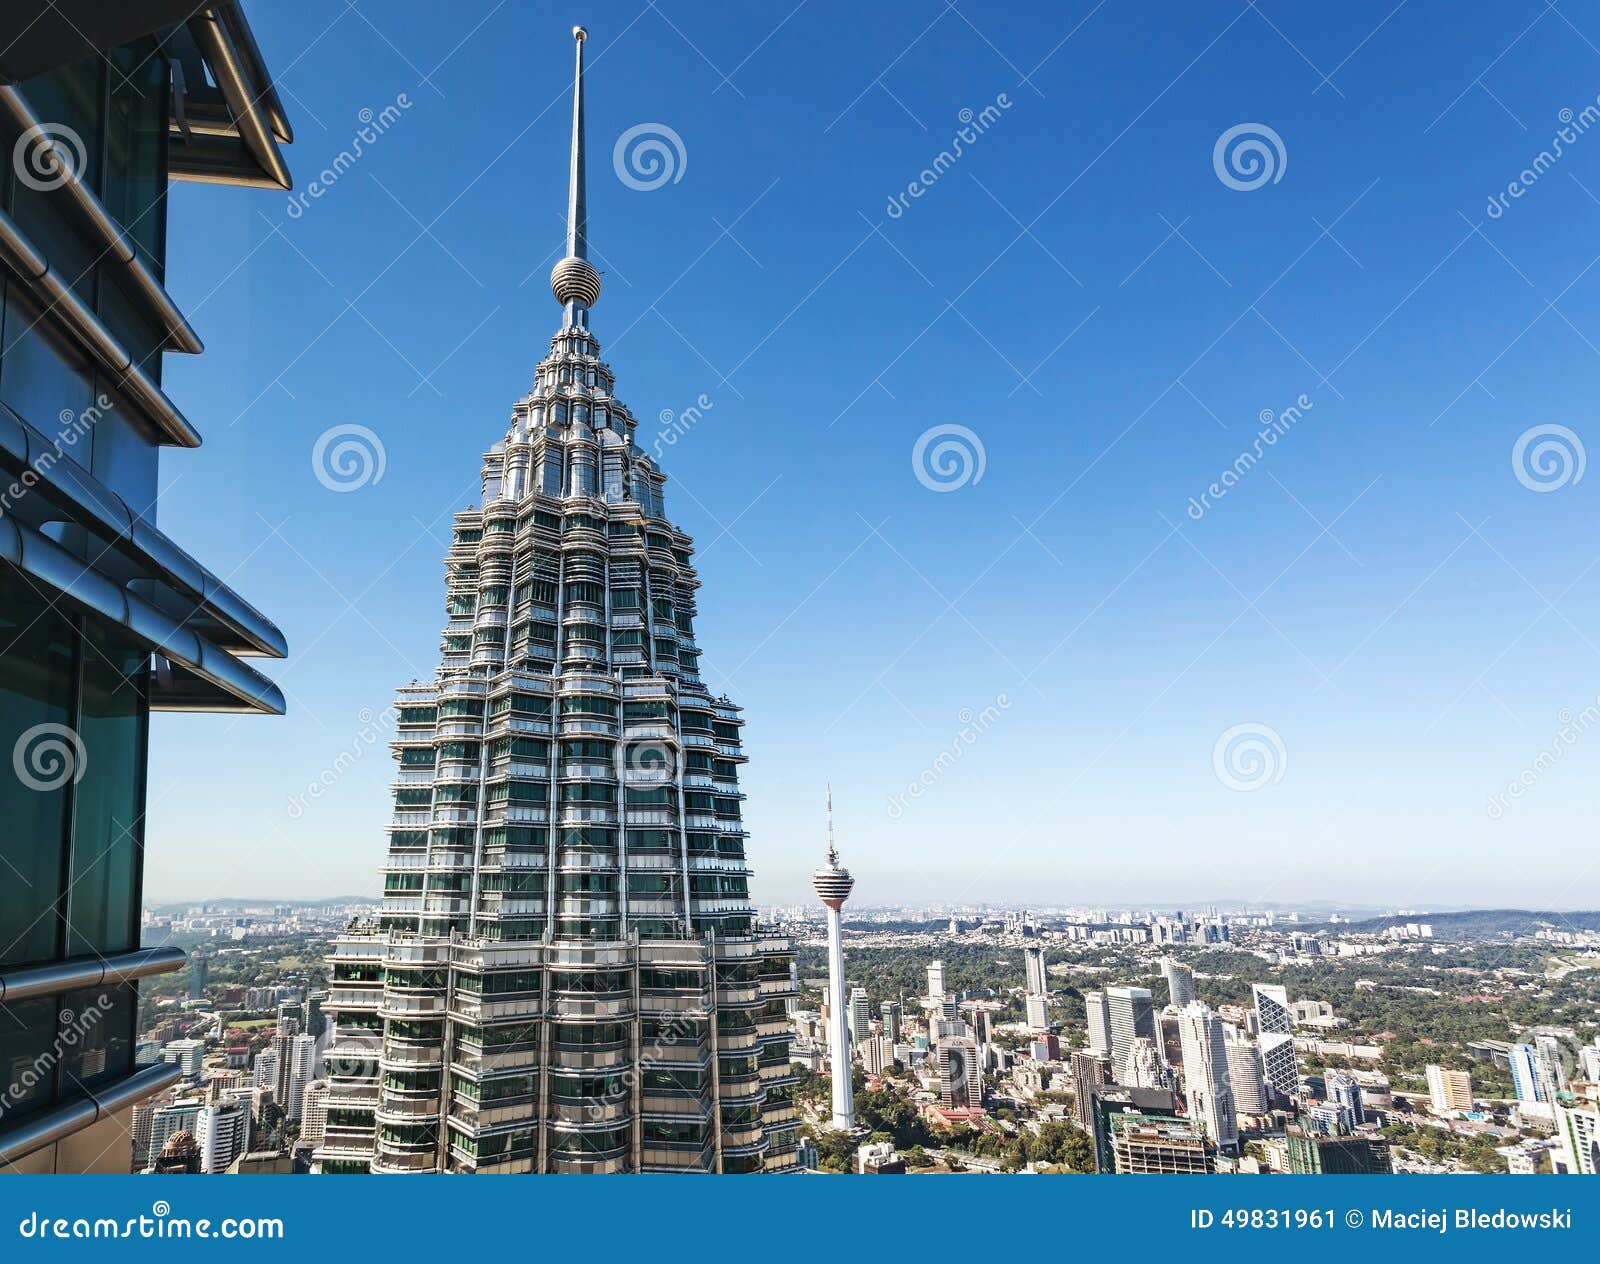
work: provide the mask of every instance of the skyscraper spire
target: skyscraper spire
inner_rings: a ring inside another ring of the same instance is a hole
[[[586,29],[579,26],[572,29],[575,45],[573,115],[569,173],[566,256],[555,265],[551,275],[552,293],[565,309],[566,325],[586,325],[586,311],[598,301],[601,285],[600,276],[587,259],[586,193],[583,88],[583,45],[587,37]]]
[[[587,37],[585,28],[578,26],[573,29],[575,49],[573,116],[570,159],[567,229],[567,256],[587,259],[585,147],[583,91],[583,45]]]

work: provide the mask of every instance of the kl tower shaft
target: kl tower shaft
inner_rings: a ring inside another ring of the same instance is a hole
[[[842,937],[842,906],[853,889],[854,881],[848,870],[840,866],[834,843],[830,785],[827,798],[828,838],[828,863],[813,874],[813,887],[827,909],[828,943],[829,1013],[828,1033],[832,1084],[832,1126],[847,1130],[854,1126],[854,1118],[848,1014],[846,1003],[844,957]]]

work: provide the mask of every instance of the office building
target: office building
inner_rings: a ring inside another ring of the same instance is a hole
[[[153,1164],[172,1137],[182,1134],[193,1135],[203,1103],[199,1098],[185,1098],[154,1109],[151,1116],[148,1141],[143,1162],[139,1163],[139,1155],[134,1156],[135,1166],[141,1170]]]
[[[1381,1136],[1361,1135],[1356,1136],[1324,1135],[1307,1131],[1297,1127],[1290,1127],[1286,1137],[1288,1169],[1291,1174],[1367,1175],[1392,1173],[1393,1169],[1389,1142]]]
[[[858,1046],[866,1041],[871,1033],[871,1007],[866,990],[861,987],[854,987],[850,994],[848,1016],[851,1044]]]
[[[933,960],[927,968],[927,995],[930,1000],[937,1001],[942,1001],[946,998],[945,968],[942,960]]]
[[[1224,1032],[1226,1057],[1236,1116],[1249,1117],[1264,1115],[1269,1109],[1262,1059],[1258,1047],[1236,1027],[1227,1024]]]
[[[1180,1013],[1180,1026],[1183,1049],[1184,1083],[1190,1121],[1202,1126],[1207,1139],[1225,1153],[1235,1153],[1238,1147],[1237,1113],[1222,1019],[1201,1002],[1192,1002]]]
[[[1193,968],[1170,957],[1163,957],[1160,961],[1160,969],[1167,986],[1169,1004],[1181,1010],[1196,1000]]]
[[[1263,1033],[1258,1038],[1265,1079],[1272,1095],[1282,1104],[1287,1104],[1297,1096],[1299,1089],[1298,1062],[1292,1035],[1281,1033]]]
[[[1448,1115],[1472,1111],[1473,1099],[1471,1076],[1467,1071],[1450,1069],[1430,1063],[1426,1068],[1426,1078],[1431,1108],[1437,1114]]]
[[[1113,1143],[1113,1120],[1120,1116],[1177,1118],[1177,1098],[1171,1090],[1136,1088],[1113,1084],[1104,1084],[1090,1088],[1089,1096],[1090,1133],[1094,1144],[1096,1171],[1104,1175],[1117,1171]]]
[[[237,1101],[203,1106],[197,1113],[194,1134],[200,1154],[200,1171],[205,1174],[219,1174],[225,1172],[238,1156],[249,1148],[251,1118],[247,1110]]]
[[[1553,1168],[1557,1174],[1586,1175],[1600,1174],[1600,1107],[1593,1102],[1581,1106],[1560,1102],[1556,1107],[1558,1146],[1552,1154]]]
[[[198,953],[190,958],[189,967],[188,994],[190,999],[196,1001],[203,1000],[209,975],[209,958]]]
[[[1252,988],[1258,1035],[1292,1034],[1293,1020],[1286,989],[1282,985],[1254,984]]]
[[[1112,1047],[1109,1008],[1105,992],[1093,991],[1084,994],[1087,1020],[1087,1044],[1090,1052],[1100,1055],[1110,1055]]]
[[[1069,1064],[1074,1097],[1074,1119],[1085,1132],[1092,1132],[1094,1125],[1094,1088],[1112,1082],[1109,1058],[1090,1051],[1077,1051],[1072,1053]]]
[[[1110,1050],[1114,1072],[1119,1083],[1128,1083],[1128,1058],[1135,1039],[1142,1037],[1155,1042],[1157,1035],[1152,995],[1147,988],[1123,986],[1107,988],[1104,993],[1110,1032]]]
[[[880,1007],[880,1018],[882,1033],[892,1045],[901,1042],[902,1007],[898,1001],[884,1001]]]
[[[1538,1074],[1540,1078],[1541,1099],[1553,1104],[1566,1087],[1566,1077],[1561,1043],[1557,1037],[1547,1034],[1541,1034],[1535,1037],[1534,1045],[1537,1053]]]
[[[238,4],[104,5],[86,34],[56,6],[31,5],[32,19],[0,51],[0,150],[7,158],[0,204],[0,626],[0,746],[17,772],[0,779],[0,992],[5,996],[7,1057],[28,1065],[66,1049],[55,1074],[20,1080],[0,1119],[0,1172],[122,1172],[133,1108],[179,1080],[177,1064],[134,1065],[139,979],[183,968],[181,949],[138,947],[145,843],[145,783],[151,711],[283,712],[282,692],[242,658],[286,654],[282,633],[160,528],[160,449],[198,447],[201,433],[162,386],[165,353],[198,354],[202,343],[169,294],[167,189],[171,180],[289,188],[280,147],[291,131]],[[191,210],[184,221],[210,228],[205,210]]]
[[[1215,1171],[1215,1152],[1200,1130],[1188,1120],[1123,1112],[1110,1120],[1114,1173],[1119,1174],[1207,1174]]]
[[[1542,1066],[1538,1052],[1532,1044],[1516,1044],[1510,1052],[1510,1068],[1517,1100],[1522,1103],[1547,1103],[1550,1099],[1546,1096],[1548,1078]]]
[[[1025,1012],[1027,1025],[1030,1031],[1036,1033],[1044,1033],[1049,1031],[1051,1026],[1048,1011],[1049,997],[1038,994],[1030,994],[1025,997]]]
[[[279,1099],[285,1107],[287,1120],[299,1123],[306,1086],[319,1077],[316,1038],[307,1033],[294,1035],[290,1043],[287,1071],[281,1078],[281,1090]]]
[[[321,1145],[324,1138],[328,1113],[329,1083],[324,1078],[311,1081],[305,1087],[302,1094],[299,1138],[297,1144],[298,1148],[314,1148]]]
[[[197,1080],[202,1072],[202,1063],[205,1046],[204,1041],[196,1039],[179,1039],[168,1042],[161,1051],[162,1062],[176,1064],[183,1078],[189,1080]]]
[[[1335,1072],[1326,1077],[1326,1093],[1328,1104],[1337,1111],[1341,1130],[1353,1130],[1366,1122],[1362,1089],[1353,1076],[1343,1072]]]
[[[318,1158],[323,1172],[761,1172],[793,1169],[798,1127],[788,1046],[789,942],[760,933],[749,894],[739,769],[744,760],[739,707],[711,694],[701,675],[694,541],[666,518],[663,473],[643,446],[589,322],[602,282],[588,255],[582,29],[576,30],[566,252],[550,276],[562,319],[527,393],[512,402],[509,428],[483,457],[480,504],[455,514],[448,553],[440,666],[434,679],[399,689],[394,747],[399,761],[380,923],[335,941],[327,1012],[335,1019],[328,1129]],[[851,881],[833,857],[813,879],[835,922]],[[834,1073],[848,1114],[849,1051],[841,1038],[834,1043]],[[366,1111],[336,1105],[376,1086],[378,1127]],[[844,998],[835,991],[829,1017],[844,1031]],[[451,1069],[439,1066],[449,1028]],[[379,1076],[379,1060],[409,1069]],[[369,979],[374,943],[382,981]]]
[[[1024,948],[1025,976],[1025,992],[1029,995],[1047,996],[1049,991],[1044,947],[1037,945],[1031,945]]]
[[[941,1103],[948,1109],[972,1109],[981,1107],[983,1099],[982,1072],[976,1042],[964,1037],[953,1037],[940,1041],[937,1046],[937,1064],[940,1080]]]

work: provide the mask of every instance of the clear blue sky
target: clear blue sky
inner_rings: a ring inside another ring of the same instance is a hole
[[[147,886],[152,898],[375,891],[388,814],[389,755],[379,744],[298,820],[288,802],[360,739],[361,715],[436,666],[448,516],[477,499],[478,469],[559,321],[545,278],[561,247],[572,22],[589,26],[590,234],[606,284],[592,321],[648,446],[662,410],[712,404],[667,453],[669,514],[698,539],[705,676],[748,709],[747,817],[759,901],[800,900],[823,843],[823,782],[832,779],[842,855],[858,876],[857,901],[1348,901],[1381,905],[1600,904],[1593,832],[1600,725],[1556,736],[1600,691],[1600,472],[1536,493],[1515,475],[1512,451],[1529,428],[1559,426],[1600,445],[1600,136],[1580,116],[1600,91],[1600,15],[1580,4],[1263,3],[975,5],[453,4],[255,5],[251,16],[299,136],[287,155],[301,191],[385,105],[411,102],[358,162],[294,218],[287,194],[181,186],[172,193],[171,288],[209,344],[201,359],[168,358],[166,383],[207,439],[165,459],[161,523],[285,628],[287,719],[162,717],[155,726]],[[382,438],[382,480],[339,495],[313,477],[312,445],[330,427],[355,424]],[[640,192],[613,171],[613,143],[636,123],[667,124],[686,152],[680,180]],[[934,493],[912,465],[919,435],[964,425],[983,447],[982,479]],[[1237,190],[1213,166],[1218,137],[1246,122],[1272,129],[1277,179]],[[1197,519],[1189,507],[1302,394],[1302,418]],[[888,206],[1001,93],[1010,104],[897,218]],[[1216,754],[1220,736],[1266,727],[1266,786],[1244,793],[1254,768]],[[1552,145],[1565,109],[1576,115],[1561,155],[1493,219],[1487,205]],[[1489,801],[1551,749],[1529,787],[1493,818]],[[920,796],[893,812],[890,799],[957,748]],[[965,745],[962,715],[992,706],[999,718]]]

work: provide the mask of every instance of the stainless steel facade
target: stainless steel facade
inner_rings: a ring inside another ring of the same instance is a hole
[[[328,1118],[317,1160],[322,1172],[750,1172],[794,1170],[797,1138],[786,1003],[794,995],[788,942],[760,933],[749,896],[739,779],[742,715],[729,699],[712,697],[700,676],[693,541],[664,516],[664,475],[635,440],[636,419],[614,393],[615,377],[588,325],[601,280],[588,262],[584,195],[582,33],[578,32],[567,253],[551,276],[563,323],[482,468],[482,506],[458,513],[445,566],[445,621],[437,678],[400,689],[396,701],[396,775],[381,919],[339,938],[331,955]]]

